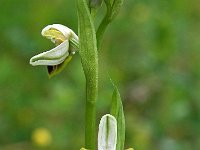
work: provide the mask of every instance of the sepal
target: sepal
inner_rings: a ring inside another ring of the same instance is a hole
[[[51,50],[44,52],[32,57],[30,60],[30,64],[34,66],[40,65],[53,66],[57,65],[61,63],[65,60],[68,55],[69,57],[69,41],[67,40],[65,41],[56,47]]]

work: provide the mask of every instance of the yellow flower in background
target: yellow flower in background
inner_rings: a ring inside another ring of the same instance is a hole
[[[32,140],[37,146],[44,147],[50,145],[52,141],[52,136],[50,132],[45,128],[38,128],[34,130],[32,134]]]

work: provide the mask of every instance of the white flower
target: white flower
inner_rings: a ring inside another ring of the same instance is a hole
[[[98,150],[116,150],[117,140],[117,121],[114,116],[110,115],[111,114],[107,114],[105,115],[101,118],[99,126],[98,139]],[[82,150],[86,150],[88,149],[82,148],[80,149]],[[132,148],[128,148],[130,149],[126,149],[129,150],[133,150]]]
[[[66,64],[71,60],[72,56],[78,48],[78,42],[79,40],[77,35],[69,28],[63,25],[59,24],[52,24],[54,25],[49,25],[44,28],[41,33],[42,35],[43,36],[49,39],[54,43],[55,43],[56,47],[50,50],[39,54],[35,56],[30,59],[30,64],[34,66],[41,65],[49,66],[48,67],[48,71],[49,75],[51,75],[55,73],[58,73],[61,69],[59,68],[63,68],[64,64]]]

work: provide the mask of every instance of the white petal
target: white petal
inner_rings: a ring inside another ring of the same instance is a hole
[[[70,36],[76,40],[78,41],[78,36],[69,28],[63,25],[59,24],[52,24],[54,25],[49,25],[44,28],[41,33],[44,37],[45,35],[45,31],[52,29],[55,29],[61,32],[66,38],[67,39],[69,39]]]
[[[41,65],[47,65],[52,66],[57,65],[63,62],[69,54],[68,50],[69,48],[69,41],[67,40],[65,41],[56,47],[51,50],[41,53],[35,56],[30,59],[30,64],[34,66]]]
[[[117,134],[117,122],[115,118],[111,115],[109,114],[107,114],[105,115],[101,118],[99,126],[98,141],[98,150],[116,150]]]

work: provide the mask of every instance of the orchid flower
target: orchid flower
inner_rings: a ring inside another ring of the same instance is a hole
[[[40,65],[44,65],[47,66],[48,72],[48,73],[50,77],[60,72],[64,67],[71,59],[73,54],[77,51],[79,44],[79,40],[77,35],[69,28],[63,25],[59,24],[52,24],[54,25],[49,25],[44,28],[41,33],[42,35],[48,39],[50,39],[56,46],[56,47],[48,51],[44,52],[32,57],[30,60],[30,64],[34,66]]]
[[[111,114],[107,114],[103,116],[100,121],[98,135],[98,150],[116,150],[117,140],[117,122],[114,116],[110,115]],[[82,150],[86,150],[88,149],[82,148],[80,149]],[[133,150],[132,148],[128,148],[130,149],[126,149],[129,150]]]

